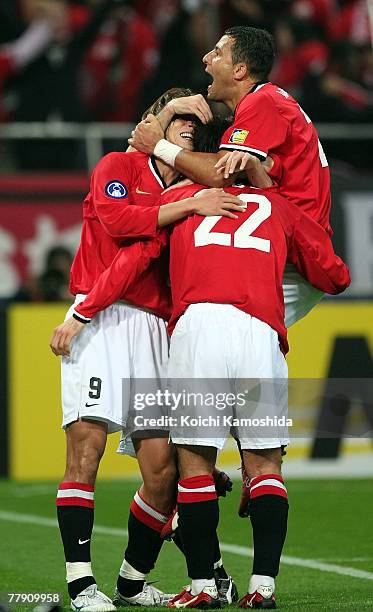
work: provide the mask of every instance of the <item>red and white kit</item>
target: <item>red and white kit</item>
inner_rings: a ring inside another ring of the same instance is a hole
[[[170,315],[170,293],[167,284],[167,260],[162,257],[161,252],[167,240],[164,232],[156,229],[159,206],[155,204],[165,187],[152,158],[140,153],[129,153],[111,153],[100,161],[92,174],[90,191],[83,204],[83,224],[81,242],[72,266],[70,288],[76,296],[75,304],[69,309],[66,318],[74,315],[86,323],[96,311],[96,292],[104,285],[104,296],[100,301],[100,308],[105,308],[72,342],[70,358],[62,358],[62,387],[63,427],[81,417],[89,417],[107,422],[109,431],[120,430],[125,424],[132,396],[122,396],[122,378],[160,378],[164,376],[168,355],[168,341],[165,321]],[[124,257],[128,275],[123,282],[116,264],[119,256]],[[112,303],[119,298],[128,303]],[[151,257],[157,258],[148,266]],[[85,300],[85,295],[90,292],[89,299]]]
[[[315,128],[310,119],[292,96],[278,86],[268,82],[258,85],[240,101],[236,108],[233,125],[223,135],[220,148],[224,150],[235,150],[246,151],[256,155],[263,160],[269,155],[273,157],[275,163],[270,173],[273,180],[278,184],[280,194],[306,212],[331,235],[332,232],[329,221],[331,203],[330,184],[330,174],[327,160]],[[285,270],[283,284],[284,295],[286,310],[285,319],[287,328],[308,313],[322,298],[322,293],[310,286],[295,270],[290,264]]]
[[[278,195],[274,189],[263,190],[247,187],[233,187],[225,189],[241,199],[246,208],[235,220],[219,216],[205,217],[193,215],[174,225],[170,240],[170,273],[173,302],[173,311],[169,326],[171,341],[168,377],[183,387],[182,379],[200,379],[219,378],[227,381],[227,392],[231,391],[228,381],[240,379],[287,379],[287,370],[284,355],[288,351],[287,335],[284,323],[284,305],[282,287],[283,270],[288,259],[315,286],[325,292],[335,294],[344,290],[350,282],[348,268],[334,252],[330,239],[324,229],[300,209]],[[280,386],[264,387],[261,397],[249,398],[252,416],[260,418],[259,409],[270,406],[283,415],[286,408],[286,388]],[[238,432],[243,448],[272,448],[286,443],[286,432],[281,432],[269,439],[253,432],[249,440]],[[204,187],[196,185],[168,190],[162,197],[162,203],[193,196]],[[184,443],[212,444],[201,437]],[[222,446],[222,439],[215,441],[217,447]]]

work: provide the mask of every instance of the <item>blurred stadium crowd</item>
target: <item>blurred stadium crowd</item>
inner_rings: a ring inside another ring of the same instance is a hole
[[[0,0],[0,137],[1,173],[31,171],[87,171],[86,152],[83,141],[76,138],[25,138],[23,125],[20,136],[13,140],[2,137],[2,129],[15,123],[39,122],[48,125],[64,122],[83,124],[136,122],[147,107],[165,90],[174,86],[189,87],[204,94],[210,81],[200,60],[214,45],[226,28],[235,25],[249,25],[268,29],[276,38],[277,56],[271,80],[293,94],[315,123],[338,123],[338,138],[321,139],[332,167],[332,179],[369,176],[373,162],[373,148],[366,139],[362,156],[362,141],[354,137],[354,131],[373,122],[373,58],[367,0],[151,0]],[[43,254],[43,264],[30,266],[23,242],[26,238],[18,236],[11,217],[16,196],[14,192],[6,212],[10,223],[4,222],[0,263],[10,280],[8,285],[4,280],[0,295],[22,301],[48,301],[69,299],[68,280],[72,248],[70,239],[53,239],[45,232],[28,239],[40,245],[29,247]],[[124,148],[123,137],[118,135],[116,140],[103,142],[104,150]],[[18,257],[29,274],[18,272],[19,288],[14,294],[17,275],[13,260]],[[354,124],[347,133],[341,123]],[[0,191],[10,195],[7,182]],[[226,112],[221,104],[216,106],[220,113]],[[335,227],[342,227],[341,220],[336,218]]]
[[[278,53],[271,79],[294,95],[314,121],[372,122],[373,118],[373,63],[368,12],[365,0],[154,0],[150,2],[146,0],[0,0],[0,122],[26,122],[58,120],[73,122],[133,122],[140,117],[142,111],[163,91],[172,86],[188,86],[198,92],[206,91],[207,81],[200,59],[214,44],[226,27],[233,25],[251,25],[266,28],[275,35]],[[45,151],[30,144],[18,143],[16,150],[17,168],[25,169],[69,169],[75,162],[68,148],[64,156],[61,146],[59,163]]]

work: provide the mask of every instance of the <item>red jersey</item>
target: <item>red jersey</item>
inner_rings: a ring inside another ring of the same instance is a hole
[[[88,294],[100,276],[115,262],[119,251],[127,251],[125,262],[130,269],[133,281],[142,273],[138,283],[122,284],[122,291],[118,297],[136,306],[146,308],[165,318],[170,314],[170,295],[166,284],[167,272],[167,261],[162,257],[156,260],[150,268],[141,267],[142,253],[149,249],[149,245],[145,246],[147,240],[151,243],[149,252],[159,255],[165,243],[163,232],[157,229],[157,224],[159,205],[155,204],[166,186],[158,173],[154,160],[139,152],[121,153],[110,153],[101,159],[92,174],[89,193],[83,204],[83,224],[81,242],[72,265],[70,281],[70,289],[73,294]],[[83,316],[89,318],[83,308],[77,307]],[[110,299],[110,288],[106,299]],[[145,244],[136,244],[139,240]]]
[[[242,98],[236,108],[233,125],[224,132],[221,142],[220,149],[248,151],[264,160],[267,156],[273,154],[281,160],[281,170],[278,164],[274,165],[275,172],[274,179],[278,184],[280,194],[288,200],[301,207],[331,235],[332,231],[329,222],[330,208],[331,204],[329,167],[315,128],[309,118],[294,99],[285,91],[271,83],[260,84],[250,93]]]
[[[295,264],[301,274],[315,287],[332,295],[341,292],[348,286],[350,281],[348,268],[334,252],[330,238],[321,226],[314,221],[298,207],[286,201],[273,189],[264,190],[248,187],[231,187],[224,190],[240,197],[248,208],[235,219],[218,216],[203,217],[199,215],[192,215],[174,225],[170,241],[170,273],[173,307],[169,328],[171,334],[178,319],[190,304],[206,302],[229,304],[265,322],[278,332],[282,350],[285,354],[288,349],[286,329],[284,323],[284,305],[282,285],[283,271],[287,260]],[[192,196],[203,188],[200,184],[171,189],[163,194],[161,200],[162,204]]]

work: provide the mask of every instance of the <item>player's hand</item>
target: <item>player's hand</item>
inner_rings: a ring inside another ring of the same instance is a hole
[[[66,356],[70,356],[70,348],[72,339],[84,328],[85,324],[72,317],[54,329],[50,345],[52,352],[57,356],[61,355]]]
[[[164,136],[164,133],[159,122],[155,116],[150,113],[146,118],[146,119],[140,122],[132,132],[132,137],[128,139],[129,145],[137,150],[149,155],[153,154],[155,146]]]
[[[202,123],[206,124],[213,119],[213,114],[208,104],[205,99],[201,94],[196,94],[198,95],[176,98],[168,102],[167,107],[173,111],[173,115],[194,115],[199,118]]]
[[[210,188],[198,192],[194,197],[195,200],[194,213],[205,216],[214,216],[218,215],[235,219],[239,218],[237,213],[243,212],[246,208],[241,200],[237,197],[224,191],[222,188]]]
[[[233,151],[227,153],[219,159],[215,166],[217,174],[224,172],[224,178],[228,179],[230,175],[236,172],[247,171],[251,171],[260,165],[260,160],[249,153],[240,151]]]
[[[214,468],[212,475],[214,479],[216,491],[218,497],[226,497],[227,492],[231,492],[233,487],[233,483],[229,477],[226,473],[216,468]]]

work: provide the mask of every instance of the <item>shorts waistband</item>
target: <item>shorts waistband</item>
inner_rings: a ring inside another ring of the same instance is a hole
[[[222,313],[226,314],[229,313],[235,316],[245,318],[246,320],[249,318],[255,318],[249,314],[230,304],[223,304],[217,303],[203,302],[189,305],[185,313],[192,312],[213,312]]]
[[[124,301],[125,300],[121,300],[115,302],[109,306],[124,306],[131,310],[142,311],[152,315],[157,316],[154,312],[149,309],[131,304]],[[74,303],[73,305],[75,306],[83,301],[84,301],[87,296],[86,294],[77,294],[75,297]]]

